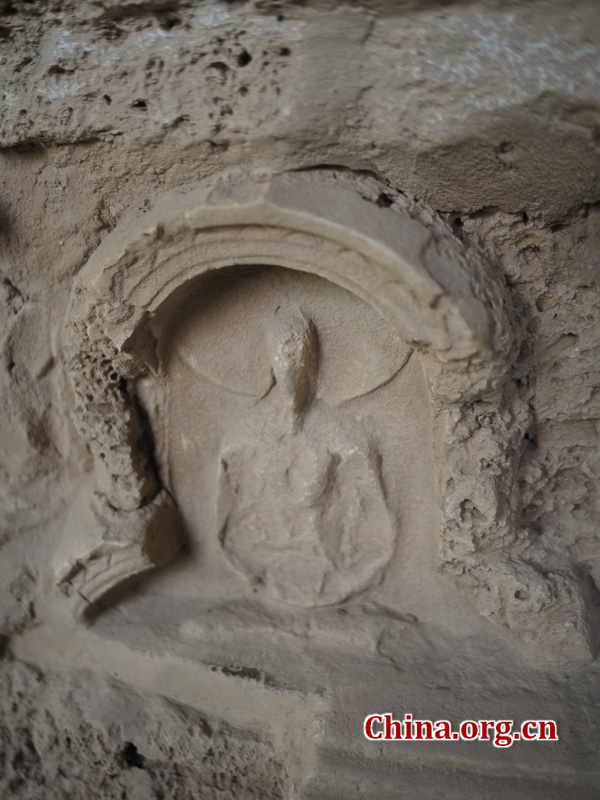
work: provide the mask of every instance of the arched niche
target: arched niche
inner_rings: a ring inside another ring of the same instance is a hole
[[[239,185],[198,185],[162,195],[149,212],[126,219],[104,240],[74,281],[66,334],[67,365],[76,397],[75,420],[95,459],[97,484],[67,527],[56,565],[57,581],[65,593],[73,592],[91,605],[125,580],[172,559],[181,544],[176,504],[162,484],[154,465],[151,433],[134,394],[137,380],[157,369],[156,323],[175,294],[192,290],[198,280],[219,270],[263,265],[315,275],[350,292],[373,308],[420,360],[431,391],[440,518],[439,565],[473,596],[480,612],[532,643],[589,655],[589,620],[578,579],[565,567],[550,572],[541,568],[526,532],[518,528],[513,486],[519,453],[516,443],[526,426],[527,412],[511,388],[508,372],[515,345],[514,325],[502,282],[476,252],[468,252],[433,215],[416,218],[397,206],[382,208],[366,199],[347,180],[342,187],[333,179],[288,175],[266,181]]]
[[[155,434],[155,451],[161,479],[175,497],[188,538],[187,557],[177,570],[177,594],[215,604],[259,597],[307,608],[330,605],[365,596],[390,580],[402,581],[413,558],[431,568],[439,519],[435,497],[429,388],[413,348],[402,340],[373,308],[353,293],[317,275],[276,266],[246,265],[221,269],[197,278],[185,291],[173,293],[151,325],[157,345],[158,370],[141,381],[138,392]]]

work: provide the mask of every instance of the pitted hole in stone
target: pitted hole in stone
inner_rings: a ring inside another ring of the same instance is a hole
[[[125,764],[130,767],[135,767],[139,769],[145,769],[145,757],[139,753],[137,747],[131,742],[127,742],[121,752],[121,756]]]
[[[238,66],[242,68],[246,66],[252,61],[252,57],[247,50],[243,49],[241,53],[238,55],[237,60]]]
[[[159,18],[159,24],[161,28],[166,31],[170,31],[175,27],[181,24],[181,19],[177,15],[170,13],[166,13],[165,15]]]
[[[384,193],[380,193],[376,201],[376,205],[381,208],[388,208],[392,205],[393,201],[388,195]]]
[[[208,77],[221,84],[225,83],[230,67],[222,61],[214,61],[206,67],[207,78]]]

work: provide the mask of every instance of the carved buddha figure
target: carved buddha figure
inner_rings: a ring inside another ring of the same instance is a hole
[[[290,603],[312,606],[335,603],[368,586],[381,572],[391,555],[395,536],[381,485],[378,456],[360,423],[343,427],[334,409],[314,396],[319,364],[318,332],[313,322],[298,308],[278,308],[265,333],[274,382],[266,396],[240,418],[223,443],[220,461],[218,515],[220,540],[232,563],[272,596]]]

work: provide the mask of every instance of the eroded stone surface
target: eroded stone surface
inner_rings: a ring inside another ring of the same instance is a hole
[[[99,797],[156,800],[167,797],[208,798],[246,798],[258,796],[275,800],[286,796],[288,782],[285,768],[274,755],[272,746],[252,732],[233,729],[173,701],[136,690],[113,679],[100,677],[86,671],[43,670],[8,659],[0,666],[0,696],[2,700],[2,721],[0,725],[0,790],[8,797],[68,797],[74,800],[85,800],[92,793]]]

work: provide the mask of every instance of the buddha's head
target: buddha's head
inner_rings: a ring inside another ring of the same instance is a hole
[[[300,310],[278,307],[267,333],[268,350],[274,377],[282,397],[286,415],[292,425],[292,430],[297,430],[301,423],[302,417],[313,397],[316,383],[318,366],[318,345],[316,327]]]

